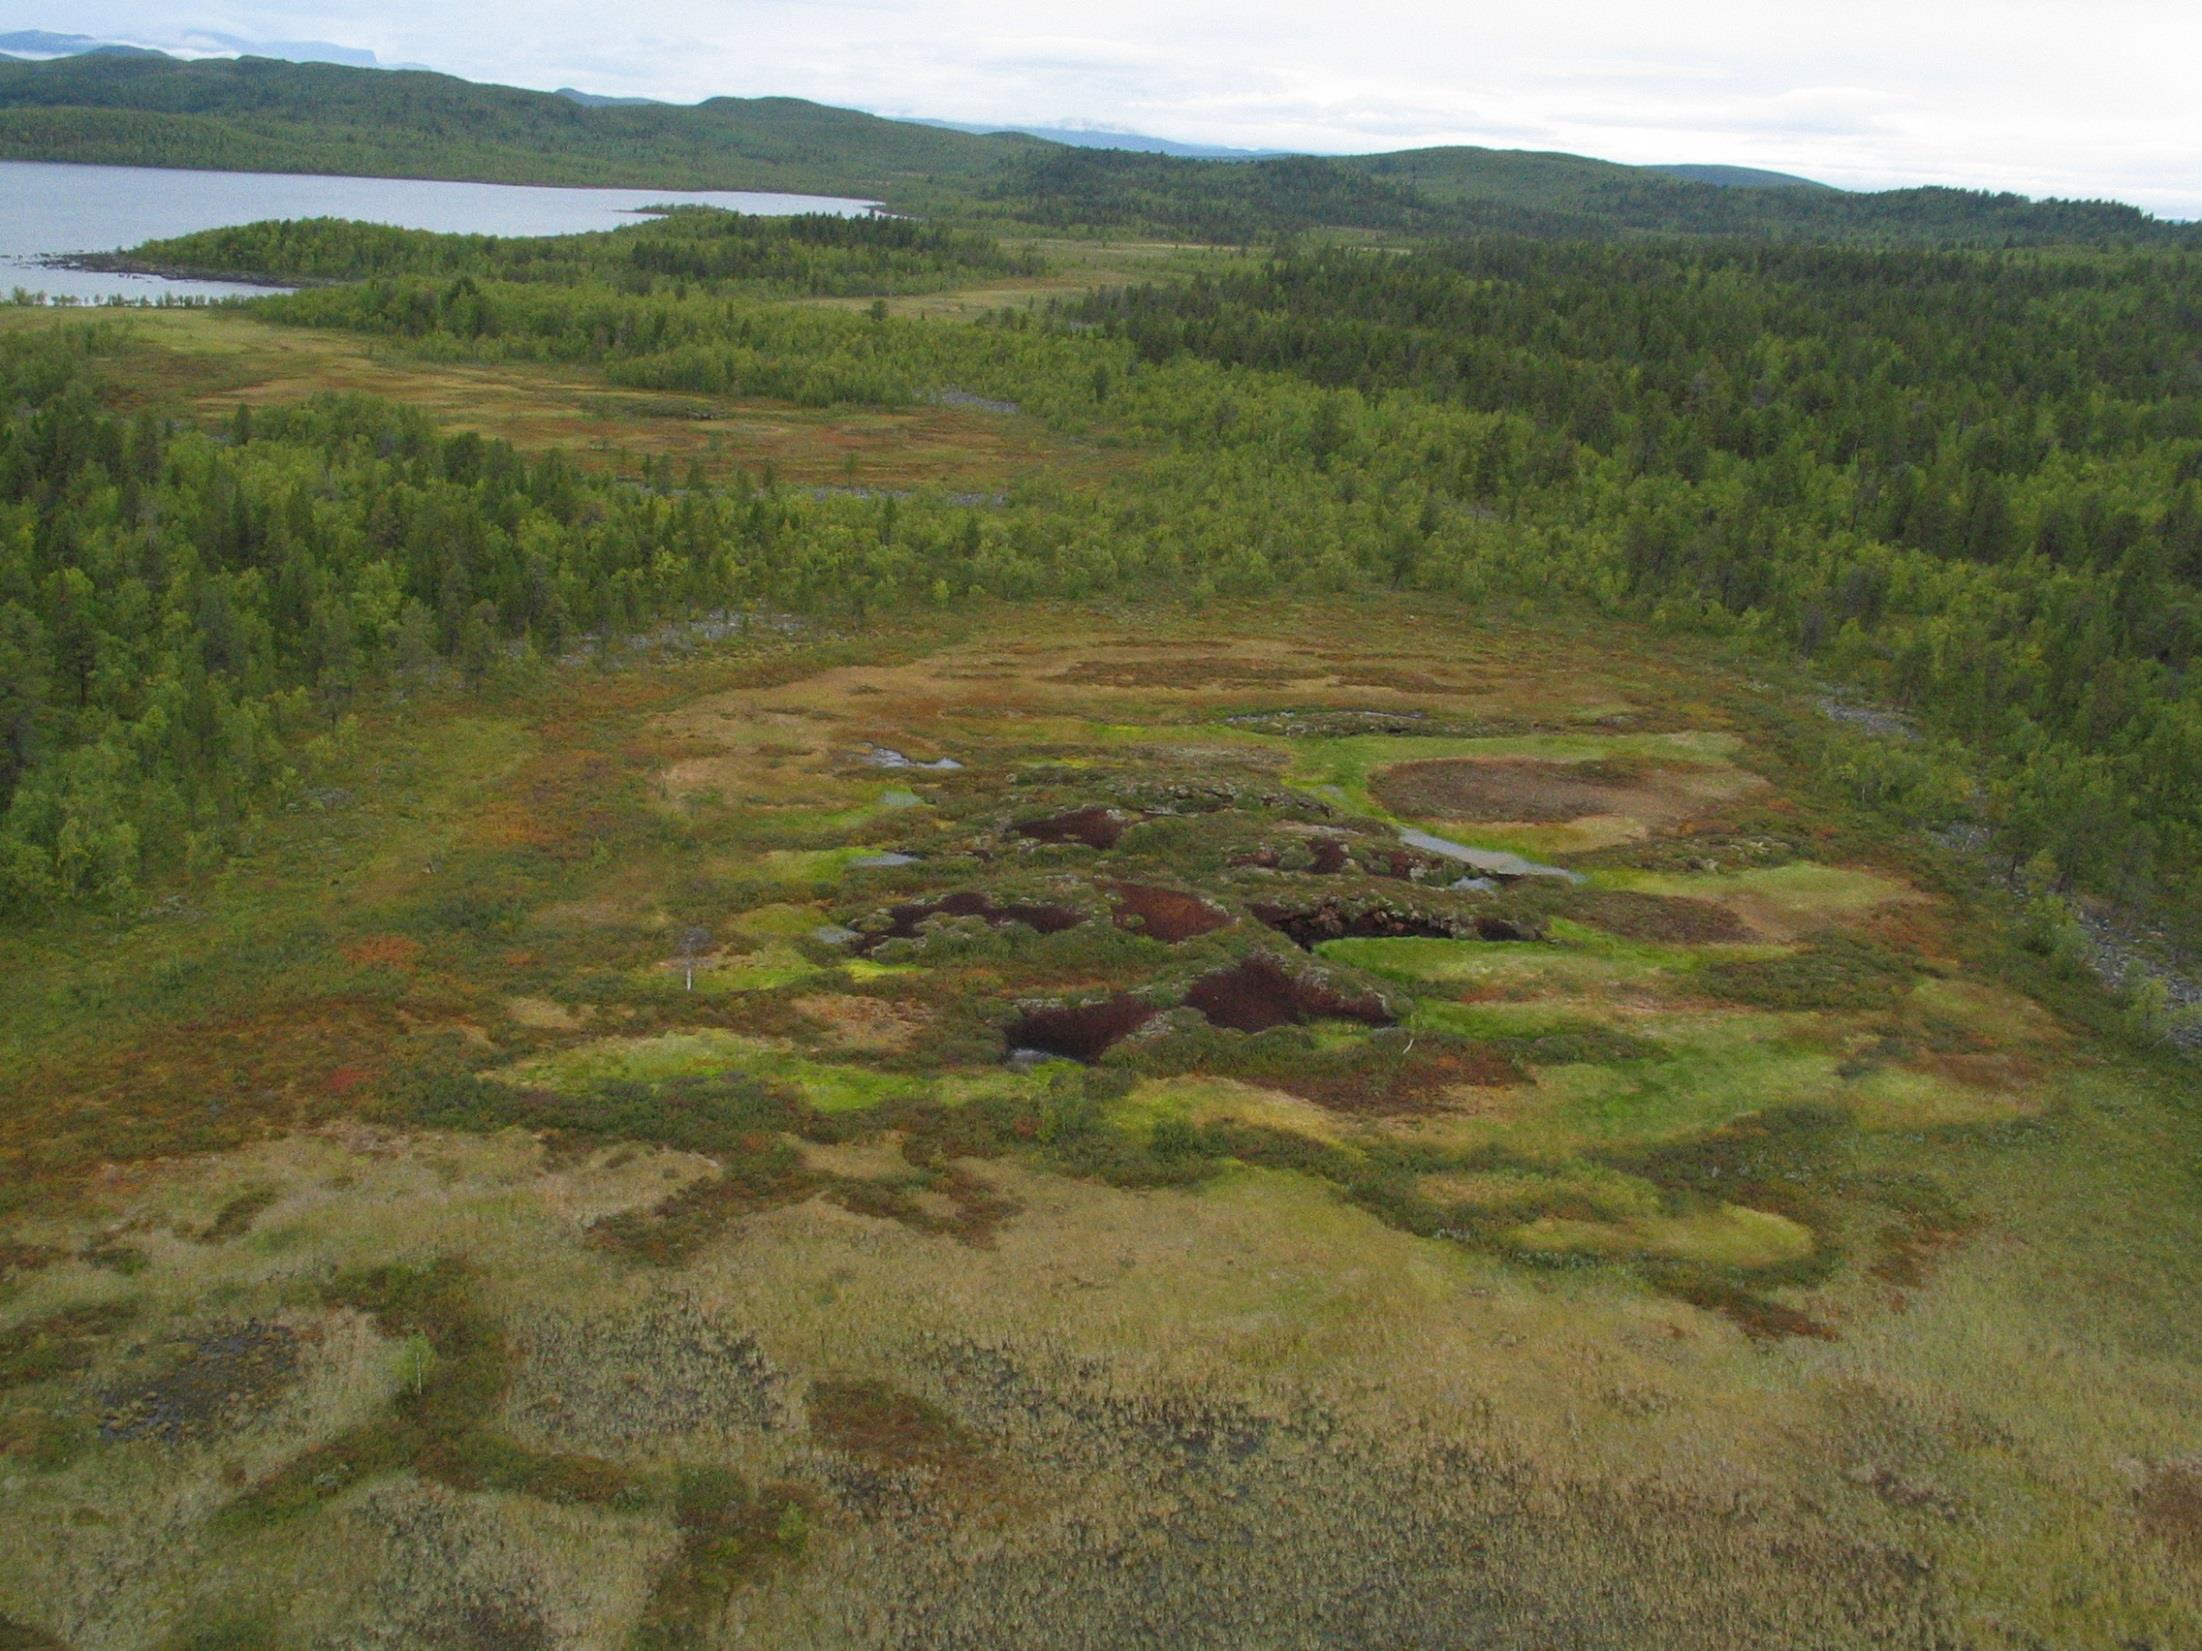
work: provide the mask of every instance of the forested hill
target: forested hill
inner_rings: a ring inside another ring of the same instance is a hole
[[[1002,213],[1068,230],[1082,225],[1142,225],[1195,239],[1256,241],[1284,230],[1350,228],[1401,236],[1532,235],[1576,239],[1610,236],[1723,236],[1937,246],[2202,245],[2202,226],[2162,222],[2129,205],[2110,202],[2034,201],[2017,195],[1939,188],[1863,193],[1809,187],[1739,188],[1675,177],[1663,169],[1629,167],[1573,155],[1456,147],[1357,157],[1297,157],[1241,164],[1179,161],[1160,156],[1088,150],[1045,150],[1020,158],[996,191]]]
[[[1014,134],[974,135],[783,98],[711,100],[696,106],[599,104],[433,74],[279,62],[88,56],[43,63],[0,63],[0,158],[664,188],[774,189],[879,198],[900,209],[1062,231],[1131,229],[1228,242],[1324,228],[1431,237],[1466,233],[1724,235],[1923,244],[2202,244],[2202,231],[2109,202],[2046,202],[1948,188],[1858,194],[1816,187],[1740,188],[1658,167],[1633,167],[1568,155],[1453,147],[1365,157],[1294,157],[1231,163],[1072,147]]]
[[[946,131],[787,98],[714,99],[699,105],[585,105],[563,95],[473,83],[440,74],[248,59],[82,58],[0,65],[0,158],[630,187],[760,189],[904,199],[992,177],[1039,140]]]

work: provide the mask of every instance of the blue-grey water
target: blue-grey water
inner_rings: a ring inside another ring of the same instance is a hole
[[[1505,879],[1544,877],[1580,884],[1587,880],[1581,874],[1567,869],[1542,864],[1510,852],[1473,847],[1417,829],[1401,827],[1398,835],[1409,845],[1457,862],[1490,877]]]
[[[234,296],[267,290],[234,284],[59,269],[40,263],[41,258],[127,249],[147,240],[264,219],[333,216],[425,230],[527,236],[614,228],[656,203],[702,204],[763,216],[825,211],[851,217],[873,210],[874,203],[850,199],[768,193],[528,186],[298,174],[268,174],[0,161],[0,295],[17,288],[80,301]]]

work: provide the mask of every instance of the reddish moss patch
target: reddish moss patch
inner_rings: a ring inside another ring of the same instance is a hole
[[[1172,945],[1204,935],[1230,924],[1230,914],[1195,895],[1159,886],[1118,883],[1110,891],[1117,905],[1116,925]]]
[[[1348,993],[1314,978],[1297,975],[1267,956],[1254,956],[1228,969],[1214,971],[1195,982],[1185,1000],[1216,1026],[1248,1033],[1319,1019],[1351,1019],[1371,1025],[1389,1025],[1393,1017],[1375,993]]]
[[[346,1065],[371,1066],[401,1034],[401,1024],[386,1004],[362,999],[314,998],[269,1005],[249,1014],[181,1023],[147,1034],[139,1042],[118,1042],[95,1057],[24,1084],[19,1103],[0,1108],[0,1164],[21,1153],[55,1170],[80,1170],[92,1163],[218,1149],[273,1127],[290,1127],[332,1109],[325,1083],[330,1072]]]
[[[1710,900],[1662,896],[1630,891],[1608,890],[1576,896],[1564,910],[1567,917],[1621,938],[1642,941],[1693,944],[1740,942],[1754,938],[1754,931],[1734,912]]]
[[[385,934],[365,937],[342,946],[342,955],[356,967],[386,967],[408,970],[418,961],[423,951],[422,943],[408,935]]]
[[[1412,1052],[1390,1059],[1362,1057],[1325,1064],[1303,1064],[1298,1071],[1278,1076],[1277,1086],[1336,1111],[1388,1115],[1427,1112],[1440,1105],[1446,1093],[1460,1088],[1499,1089],[1527,1082],[1527,1075],[1506,1050],[1478,1044],[1433,1044],[1426,1040]]]

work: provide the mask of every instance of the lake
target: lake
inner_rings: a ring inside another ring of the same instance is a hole
[[[269,290],[237,284],[50,268],[37,261],[50,256],[123,250],[148,240],[257,220],[329,216],[432,231],[533,236],[615,228],[651,204],[699,204],[762,216],[822,212],[851,217],[872,211],[876,203],[843,198],[730,191],[713,192],[533,186],[295,174],[268,174],[0,161],[0,295],[18,287],[81,301],[249,295]]]

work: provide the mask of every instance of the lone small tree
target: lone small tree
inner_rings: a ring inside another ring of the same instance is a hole
[[[697,960],[709,947],[711,940],[710,932],[704,928],[692,926],[684,931],[680,938],[680,954],[684,962],[685,990],[692,992],[694,974]]]

